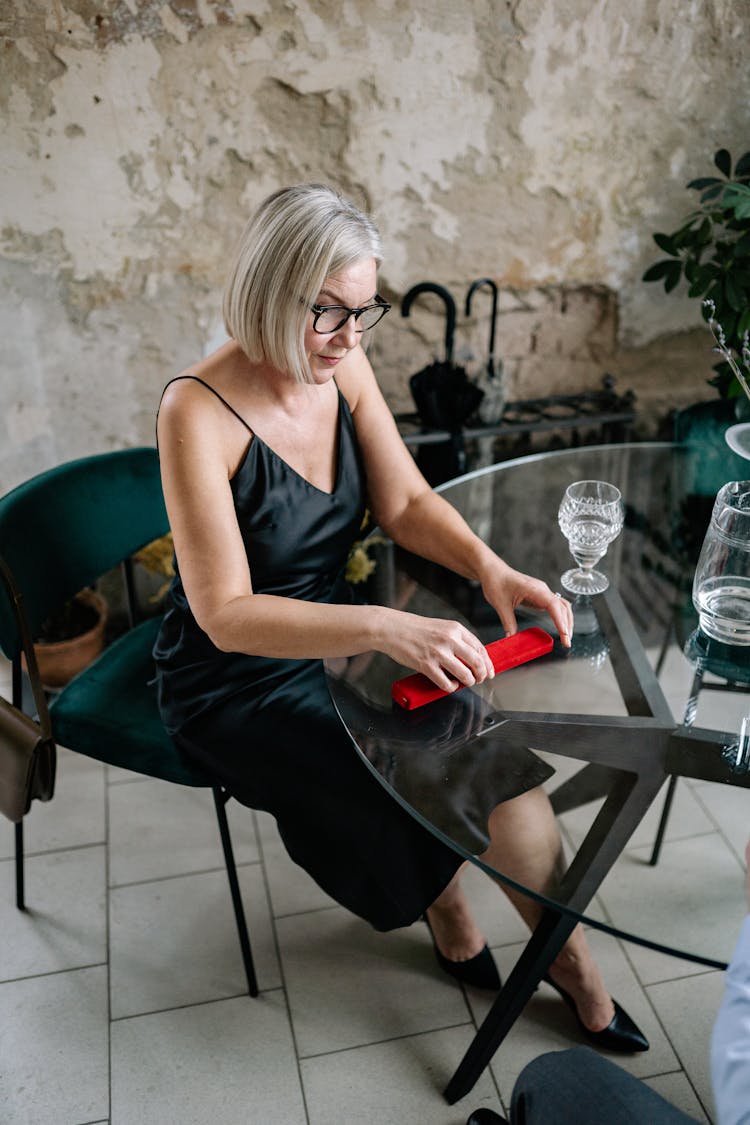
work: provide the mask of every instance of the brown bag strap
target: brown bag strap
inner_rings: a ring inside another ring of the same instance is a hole
[[[28,622],[23,606],[23,596],[8,565],[0,554],[0,576],[4,581],[12,603],[18,626],[22,648],[26,658],[27,669],[42,735],[49,740],[53,739],[51,722],[46,698],[39,674],[37,662]]]

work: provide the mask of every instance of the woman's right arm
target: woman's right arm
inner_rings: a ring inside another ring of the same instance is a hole
[[[163,489],[184,591],[197,623],[220,650],[274,657],[315,658],[353,655],[373,649],[384,652],[403,665],[425,673],[443,690],[483,681],[493,670],[481,642],[460,623],[427,618],[379,606],[331,605],[254,592],[243,540],[238,526],[230,484],[231,468],[226,455],[226,411],[209,401],[203,388],[183,384],[166,392],[158,416],[158,436]]]

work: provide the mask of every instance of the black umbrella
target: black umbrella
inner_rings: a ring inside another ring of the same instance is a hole
[[[443,286],[430,282],[422,282],[412,287],[401,300],[401,316],[408,317],[414,298],[423,293],[433,293],[443,301],[446,311],[445,356],[444,361],[436,361],[412,375],[409,381],[410,389],[424,428],[448,430],[452,435],[449,442],[420,446],[417,461],[427,480],[434,485],[461,474],[466,470],[466,455],[461,427],[477,409],[484,393],[469,380],[465,369],[453,363],[453,350],[456,319],[456,306],[452,296]]]
[[[486,375],[480,376],[477,383],[484,389],[485,398],[480,411],[480,420],[487,424],[495,424],[501,420],[505,403],[505,392],[502,361],[496,369],[495,354],[495,338],[498,298],[498,287],[491,278],[481,278],[472,282],[467,292],[465,302],[465,316],[469,316],[473,294],[479,289],[485,287],[489,288],[492,294],[492,299]]]
[[[492,379],[496,377],[494,356],[498,293],[497,283],[488,278],[481,278],[472,282],[466,296],[465,305],[465,316],[470,316],[471,299],[475,291],[483,287],[489,287],[492,293],[492,302],[487,367],[487,375]]]

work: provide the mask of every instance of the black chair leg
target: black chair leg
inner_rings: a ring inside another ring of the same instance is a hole
[[[16,905],[19,910],[25,910],[24,862],[24,853],[23,820],[15,824],[15,862],[16,884]]]
[[[669,781],[655,840],[651,856],[649,862],[652,867],[657,864],[659,857],[677,782],[677,775],[671,775]]]
[[[213,794],[228,877],[243,960],[248,984],[249,994],[253,997],[258,996],[258,989],[244,909],[241,897],[225,806],[230,795],[219,787],[213,787]]]

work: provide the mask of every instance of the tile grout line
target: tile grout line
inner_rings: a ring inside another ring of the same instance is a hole
[[[300,1059],[305,1061],[339,1055],[390,1043],[394,1043],[457,1029],[477,1027],[471,1015],[466,1021],[448,1024],[438,1027],[427,1028],[421,1031],[414,1031],[394,1036],[368,1041],[347,1046],[300,1056]]]
[[[678,1073],[682,1074],[693,1092],[700,1108],[704,1112],[709,1123],[713,1121],[712,1115],[702,1098],[686,1067],[684,1062],[676,1046],[672,1041],[667,1032],[659,1015],[648,994],[648,986],[643,986],[648,998],[657,1020],[679,1064],[679,1070],[669,1073]],[[674,978],[684,980],[693,978]],[[663,982],[653,982],[658,985]],[[651,1077],[658,1077],[658,1075],[648,1076]]]
[[[249,997],[246,987],[243,991],[222,996],[190,1001],[161,1008],[134,1012],[119,1016],[112,1017],[111,1024],[120,1023],[175,1012],[238,1000],[249,999],[252,1003],[256,998]],[[282,986],[271,988],[259,989],[259,995],[269,995],[275,992],[283,991]]]
[[[0,986],[7,984],[21,983],[26,981],[41,980],[69,973],[84,971],[92,968],[107,967],[107,960],[80,965],[68,966],[63,968],[50,970],[45,972],[22,975],[22,976],[0,979]]]
[[[177,872],[124,882],[110,883],[111,890],[119,890],[150,885],[156,883],[171,881],[179,879],[190,878],[197,875],[201,875],[221,873],[227,871],[223,865],[218,865],[214,867],[201,868],[194,870]],[[237,870],[258,865],[260,860],[251,860],[235,864]]]

